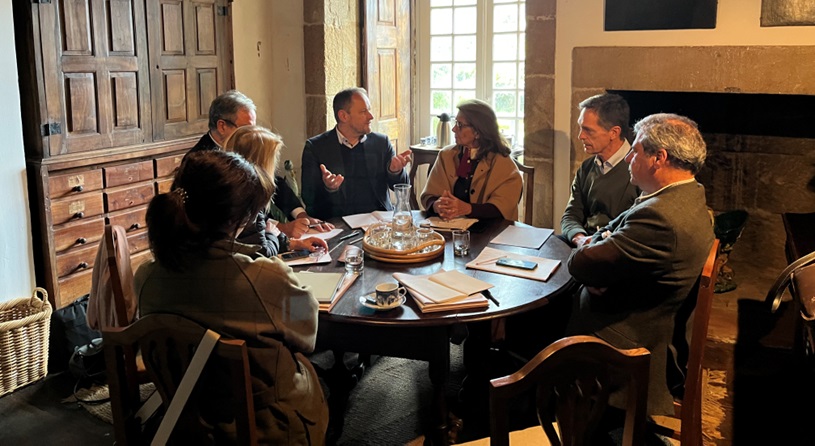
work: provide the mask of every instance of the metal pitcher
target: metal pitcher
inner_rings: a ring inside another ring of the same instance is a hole
[[[443,113],[438,116],[439,121],[437,125],[436,132],[437,147],[441,148],[445,147],[450,144],[451,136],[451,118],[447,113]]]

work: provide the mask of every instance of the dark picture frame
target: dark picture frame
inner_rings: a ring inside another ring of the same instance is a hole
[[[718,0],[605,0],[605,31],[642,30],[684,29],[714,29],[716,24]]]

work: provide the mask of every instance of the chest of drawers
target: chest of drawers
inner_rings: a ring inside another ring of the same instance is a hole
[[[187,150],[195,143],[196,138],[192,138],[132,152],[106,156],[96,160],[45,162],[32,163],[35,168],[29,169],[31,183],[39,196],[40,206],[36,214],[39,218],[40,236],[35,241],[42,253],[40,264],[35,265],[55,308],[64,307],[79,297],[90,292],[93,268],[99,244],[106,223],[121,226],[127,231],[133,271],[137,270],[138,266],[152,258],[147,237],[146,212],[150,201],[155,195],[169,191],[175,171]]]

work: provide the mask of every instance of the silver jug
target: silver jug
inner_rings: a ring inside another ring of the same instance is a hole
[[[450,144],[451,136],[451,118],[447,113],[443,113],[438,116],[439,121],[437,125],[436,132],[437,147],[441,148],[445,147]]]

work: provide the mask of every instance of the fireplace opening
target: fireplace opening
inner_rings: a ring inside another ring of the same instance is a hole
[[[806,95],[756,94],[726,93],[675,92],[616,90],[608,91],[622,95],[627,101],[631,109],[631,124],[652,113],[669,112],[686,116],[696,121],[702,133],[815,139],[815,96]]]

